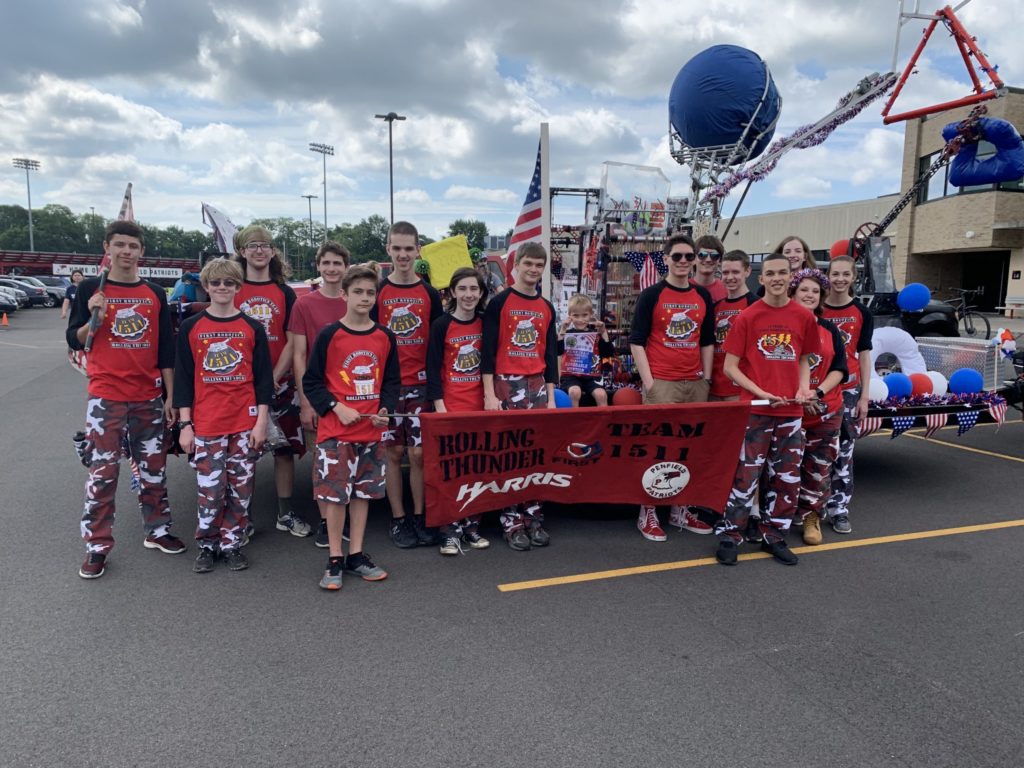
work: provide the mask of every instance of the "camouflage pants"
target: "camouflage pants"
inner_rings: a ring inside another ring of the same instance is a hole
[[[767,469],[766,491],[759,521],[759,532],[765,541],[777,541],[783,539],[780,530],[788,529],[796,512],[800,486],[800,469],[804,441],[800,417],[780,417],[752,414],[748,424],[739,460],[724,515],[714,527],[719,538],[741,542],[757,494],[762,470]]]
[[[494,390],[503,410],[524,410],[547,407],[547,392],[544,377],[538,374],[526,376],[496,375],[494,381]],[[526,527],[535,522],[539,525],[543,522],[542,501],[531,501],[521,504],[504,508],[499,518],[504,530],[508,532]]]
[[[237,548],[249,519],[249,509],[254,486],[254,466],[257,455],[251,443],[251,430],[223,436],[195,438],[195,453],[191,463],[197,474],[197,505],[198,523],[195,536],[200,548],[228,550]]]
[[[87,406],[85,435],[89,453],[88,476],[85,487],[85,499],[80,529],[88,552],[106,554],[114,546],[113,526],[123,438],[127,432],[129,451],[139,469],[141,485],[139,503],[146,535],[156,537],[166,534],[172,521],[166,494],[163,403],[160,398],[142,402],[129,403],[90,397]]]
[[[828,517],[849,514],[849,504],[852,496],[854,484],[853,477],[853,455],[856,439],[859,434],[859,426],[854,414],[860,395],[860,388],[854,388],[843,392],[843,416],[838,449],[831,477],[831,490],[826,509]]]
[[[839,435],[843,417],[842,409],[838,409],[835,413],[828,415],[819,422],[804,428],[805,444],[801,467],[800,488],[797,517],[802,520],[811,513],[821,517],[823,513],[823,508],[830,491],[832,469],[839,449]]]

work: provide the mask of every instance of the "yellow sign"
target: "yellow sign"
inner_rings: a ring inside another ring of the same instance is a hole
[[[428,262],[430,266],[430,282],[437,289],[447,288],[455,271],[462,267],[472,267],[473,263],[469,253],[468,241],[465,235],[457,235],[421,247],[421,258]]]

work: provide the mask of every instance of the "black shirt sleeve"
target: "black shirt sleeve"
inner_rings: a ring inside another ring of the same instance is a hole
[[[69,347],[74,350],[82,350],[84,345],[78,341],[77,334],[78,330],[89,322],[91,314],[88,308],[88,301],[98,288],[99,278],[87,278],[80,283],[70,310],[66,335],[66,340]]]
[[[614,344],[610,339],[606,341],[599,336],[598,339],[598,355],[602,358],[613,357],[615,354],[615,348]]]
[[[702,347],[711,346],[715,345],[714,315],[714,305],[709,294],[705,288],[697,285],[692,285],[704,302],[705,306],[705,314],[700,329],[700,340],[699,345]]]
[[[159,308],[158,333],[158,356],[157,368],[162,369],[173,368],[175,363],[175,353],[174,336],[166,293],[160,286],[147,281],[147,285],[153,292],[156,297]]]
[[[509,290],[507,289],[487,304],[483,318],[481,348],[481,373],[491,375],[495,374],[497,353],[499,341],[500,319],[503,306],[509,295]]]
[[[325,376],[327,353],[333,336],[341,327],[341,323],[336,321],[319,332],[312,351],[307,360],[307,369],[302,380],[303,391],[307,399],[318,415],[325,416],[331,409],[331,404],[335,399],[326,386]]]
[[[645,346],[651,331],[653,314],[661,292],[666,284],[662,281],[649,287],[640,293],[635,304],[633,321],[631,325],[628,343],[632,345]]]
[[[390,352],[386,361],[383,375],[380,399],[380,405],[389,413],[395,412],[398,406],[401,384],[401,376],[397,345],[397,340],[394,333],[389,329],[379,326],[389,337],[391,344]]]
[[[859,301],[855,301],[854,306],[861,314],[862,320],[860,336],[857,342],[856,351],[859,352],[872,350],[873,322],[873,317],[870,311]]]
[[[556,321],[556,313],[553,306],[549,300],[543,299],[550,312],[550,319],[547,330],[545,352],[545,382],[557,385],[559,380],[558,367],[558,345],[557,330],[555,325]]]
[[[195,369],[194,357],[189,338],[191,330],[203,315],[197,314],[186,320],[179,329],[176,346],[176,356],[174,367],[173,407],[178,408],[184,407],[193,408],[195,387],[194,385]]]
[[[425,283],[430,299],[430,321],[431,323],[445,315],[439,291],[428,283]]]
[[[450,322],[451,315],[446,314],[431,323],[426,362],[426,374],[427,378],[426,395],[429,401],[443,399],[442,372],[445,339]]]
[[[253,357],[253,370],[254,386],[257,405],[272,405],[274,396],[273,367],[268,338],[264,326],[243,313],[245,319],[255,331],[255,339]]]

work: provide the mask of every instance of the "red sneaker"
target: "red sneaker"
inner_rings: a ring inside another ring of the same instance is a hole
[[[186,551],[186,547],[182,541],[169,533],[159,537],[147,537],[144,541],[144,548],[157,549],[168,554],[179,554]]]
[[[650,541],[663,542],[667,540],[667,537],[660,525],[656,509],[652,506],[641,506],[637,526],[643,536]]]
[[[106,554],[92,553],[87,556],[81,567],[79,574],[82,579],[95,579],[101,577],[105,571],[105,566]]]
[[[676,507],[674,506],[672,512],[672,524],[684,530],[697,534],[711,534],[713,530],[712,526],[704,522],[691,512],[688,507],[683,507],[679,508],[678,517],[676,514]]]

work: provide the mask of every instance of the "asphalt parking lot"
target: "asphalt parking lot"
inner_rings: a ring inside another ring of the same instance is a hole
[[[449,559],[432,549],[396,550],[386,539],[384,510],[373,511],[367,548],[392,577],[376,584],[347,579],[340,594],[316,588],[325,557],[310,541],[273,531],[274,494],[269,460],[257,470],[256,536],[248,549],[250,570],[193,575],[193,551],[174,557],[146,549],[128,483],[119,490],[115,546],[106,576],[90,583],[77,577],[83,549],[78,530],[84,472],[69,441],[83,420],[85,379],[66,363],[59,312],[20,311],[16,326],[0,334],[0,507],[2,518],[0,764],[14,766],[271,766],[893,766],[1006,767],[1024,765],[1024,601],[1022,587],[1024,424],[1013,410],[1002,428],[980,425],[961,438],[948,428],[936,437],[872,435],[858,446],[852,536],[825,531],[826,546],[804,550],[797,568],[785,568],[753,551],[736,569],[713,565],[713,538],[673,533],[660,545],[642,540],[629,511],[607,508],[554,510],[549,517],[552,546],[520,554],[501,545],[493,519],[483,531],[497,546]],[[169,459],[169,492],[179,535],[187,539],[194,524],[194,476],[183,459]],[[296,498],[309,498],[309,458],[301,461]],[[308,501],[297,508],[312,521]]]

